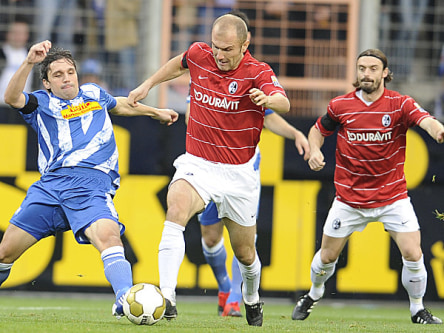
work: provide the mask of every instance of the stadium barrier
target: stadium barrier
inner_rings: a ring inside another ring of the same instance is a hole
[[[291,297],[310,287],[309,273],[312,256],[319,247],[323,223],[334,195],[333,179],[334,161],[334,138],[327,139],[324,148],[327,165],[322,172],[312,172],[297,152],[292,142],[264,130],[260,144],[262,155],[261,169],[262,193],[258,225],[258,250],[263,266],[261,287],[263,296]],[[157,253],[165,216],[166,189],[174,171],[172,161],[185,150],[185,126],[182,119],[171,127],[165,127],[150,118],[125,118],[113,117],[120,155],[121,185],[114,200],[121,220],[127,227],[124,238],[127,255],[132,264],[135,282],[147,282],[158,284]],[[10,278],[1,288],[48,291],[56,290],[109,292],[110,288],[104,276],[100,256],[92,246],[78,245],[70,232],[43,239],[14,264]],[[441,237],[444,226],[434,215],[435,210],[442,211],[442,194],[444,174],[444,159],[439,146],[423,132],[413,129],[408,132],[407,162],[405,166],[410,194],[422,228],[422,243],[429,279],[427,299],[440,300],[444,298],[444,244]],[[335,293],[335,298],[348,297],[406,299],[400,276],[401,256],[380,223],[372,223],[364,232],[354,234],[339,260],[336,274],[327,285],[326,298]],[[25,196],[27,188],[39,177],[36,167],[37,152],[34,133],[13,111],[1,109],[0,114],[0,153],[4,161],[0,165],[0,199],[3,208],[0,212],[0,230],[4,232],[10,218]],[[178,292],[185,294],[216,294],[217,284],[202,255],[198,221],[193,217],[185,231],[186,245],[186,256],[179,273]],[[288,118],[290,122],[307,134],[315,119]],[[228,263],[232,257],[227,234]]]

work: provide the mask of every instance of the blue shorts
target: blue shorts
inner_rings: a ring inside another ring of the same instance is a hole
[[[26,231],[38,240],[56,233],[72,230],[77,241],[82,244],[90,243],[84,234],[84,230],[94,222],[102,218],[114,220],[119,224],[121,235],[124,231],[124,225],[118,222],[118,215],[114,207],[111,193],[115,192],[112,180],[108,175],[98,170],[79,167],[68,167],[58,169],[52,172],[48,172],[30,187],[25,198],[20,207],[11,218],[10,223]]]
[[[218,216],[218,212],[217,207],[215,203],[211,201],[207,206],[203,212],[198,216],[200,224],[205,226],[210,225],[216,224],[216,223],[220,222],[220,220]]]
[[[215,203],[211,201],[207,206],[203,212],[198,215],[198,219],[201,225],[207,226],[209,225],[213,225],[221,221],[221,220],[218,216],[218,212],[217,207]],[[259,205],[258,207],[257,218],[259,215]]]

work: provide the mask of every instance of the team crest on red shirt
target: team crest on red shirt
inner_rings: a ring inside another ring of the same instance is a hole
[[[279,82],[277,78],[275,76],[271,76],[272,82],[275,87],[279,87],[282,88],[282,87]]]
[[[235,94],[238,89],[238,83],[234,81],[230,83],[228,89],[230,94]]]
[[[414,106],[421,112],[428,112],[422,108],[416,101],[414,104]]]
[[[390,126],[391,122],[391,118],[390,115],[384,115],[382,118],[382,124],[385,128],[386,127]]]

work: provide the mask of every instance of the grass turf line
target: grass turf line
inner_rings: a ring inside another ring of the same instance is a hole
[[[241,308],[244,318],[218,317],[216,313],[216,296],[213,301],[207,297],[182,300],[178,296],[178,307],[179,315],[177,319],[170,322],[163,320],[153,326],[143,327],[132,324],[125,318],[118,320],[111,315],[112,298],[95,297],[79,298],[48,297],[22,296],[3,296],[0,292],[0,332],[19,333],[106,332],[144,332],[148,331],[153,332],[234,332],[238,333],[251,332],[303,332],[442,332],[443,325],[419,325],[411,323],[408,303],[386,303],[344,301],[336,302],[329,300],[320,301],[309,318],[304,321],[291,321],[291,313],[294,305],[285,300],[280,304],[275,300],[268,303],[265,298],[264,313],[264,324],[262,328],[249,327],[245,318],[245,310]],[[437,308],[432,308],[432,313],[444,319],[444,306]]]

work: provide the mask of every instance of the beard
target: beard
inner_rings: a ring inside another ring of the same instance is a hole
[[[361,90],[368,94],[370,94],[376,91],[379,87],[381,83],[381,80],[372,81],[370,80],[363,81],[365,80],[360,80],[359,82],[359,86]],[[364,84],[366,83],[373,83],[371,84]]]

